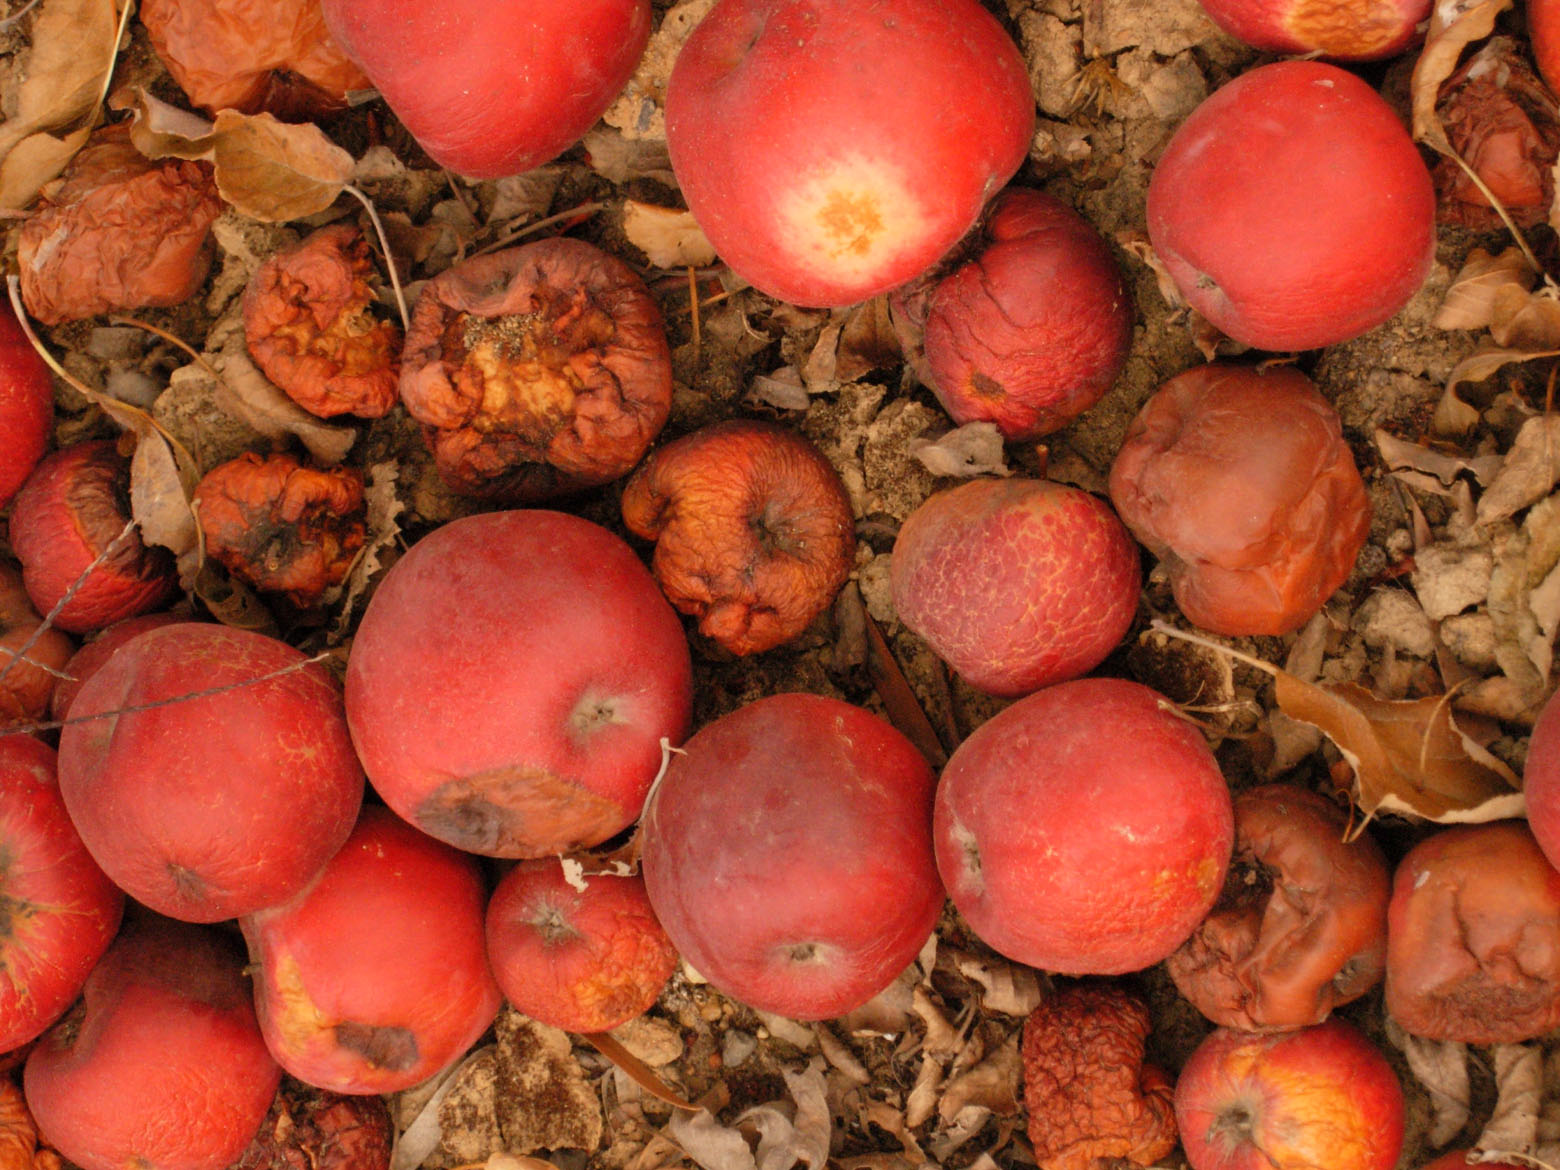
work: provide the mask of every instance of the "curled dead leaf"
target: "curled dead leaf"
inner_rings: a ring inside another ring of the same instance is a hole
[[[1484,525],[1510,516],[1546,497],[1560,480],[1560,416],[1542,415],[1528,419],[1520,429],[1498,472],[1480,498],[1476,510],[1476,520]]]
[[[655,267],[666,269],[706,266],[715,260],[716,252],[689,211],[661,207],[629,199],[623,203],[623,228],[628,240],[641,250]]]
[[[1447,1145],[1466,1125],[1471,1114],[1471,1082],[1467,1062],[1467,1046],[1461,1042],[1432,1040],[1409,1033],[1390,1016],[1385,1021],[1387,1036],[1403,1053],[1411,1073],[1427,1093],[1430,1101],[1431,1117],[1428,1139],[1433,1147]]]
[[[1465,457],[1402,440],[1379,428],[1374,433],[1375,444],[1387,467],[1393,472],[1416,471],[1432,477],[1445,487],[1450,487],[1463,472],[1470,472],[1479,484],[1487,484],[1497,475],[1505,459],[1499,455]]]
[[[1432,324],[1442,330],[1487,328],[1494,318],[1494,307],[1497,293],[1513,287],[1525,294],[1532,289],[1536,276],[1517,247],[1509,246],[1495,256],[1481,248],[1473,249],[1452,282]]]
[[[987,475],[1010,476],[1013,471],[1006,465],[1002,434],[994,422],[980,421],[966,424],[949,431],[936,441],[922,439],[912,443],[910,450],[917,460],[933,474],[940,477],[971,478]]]
[[[1512,0],[1443,0],[1432,6],[1430,22],[1425,41],[1411,78],[1412,125],[1414,139],[1424,142],[1438,153],[1454,154],[1436,110],[1441,85],[1456,69],[1459,58],[1467,46],[1491,35],[1498,15],[1512,6]]]
[[[1496,290],[1492,299],[1490,329],[1492,338],[1497,345],[1508,349],[1529,350],[1554,350],[1560,347],[1560,301],[1553,286],[1546,284],[1535,291],[1525,292],[1519,286],[1511,285]]]
[[[1494,1056],[1497,1099],[1490,1119],[1475,1143],[1478,1150],[1525,1154],[1533,1150],[1537,1143],[1541,1101],[1543,1094],[1543,1053],[1538,1045],[1505,1044],[1494,1046]]]

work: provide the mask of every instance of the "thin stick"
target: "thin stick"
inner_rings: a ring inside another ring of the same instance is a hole
[[[148,711],[196,699],[214,696],[272,680],[316,664],[332,656],[335,651],[324,651],[318,654],[262,675],[198,691],[185,693],[154,701],[81,716],[72,716],[64,720],[7,727],[6,733],[32,733],[55,730],[92,721]]]
[[[399,280],[396,261],[391,249],[380,218],[372,202],[364,192],[349,184],[344,186],[344,190],[359,200],[364,206],[374,227],[386,260],[386,265],[404,331],[409,330],[409,314],[402,287]]]
[[[40,0],[30,0],[20,10],[10,16],[0,20],[0,30],[6,29],[17,23],[36,7]]]
[[[701,316],[699,311],[698,288],[696,270],[690,266],[687,270],[687,277],[690,309],[691,315],[691,338],[694,356],[696,363],[701,353]]]
[[[1150,624],[1151,628],[1167,636],[1188,642],[1227,655],[1237,661],[1275,677],[1282,673],[1276,666],[1211,640],[1179,629],[1155,618]]]
[[[129,316],[116,315],[109,318],[111,324],[121,325],[139,328],[160,338],[179,348],[216,380],[222,382],[222,376],[205,358],[201,353],[177,336],[151,323]]]
[[[507,246],[521,239],[561,222],[577,218],[587,218],[607,208],[609,203],[597,201],[580,205],[513,230],[473,253],[473,256],[483,255]]]
[[[116,67],[119,47],[124,38],[134,4],[129,0],[123,0],[123,7],[112,47],[107,69],[104,74],[99,93],[86,123],[90,125],[96,124],[103,104],[108,95]]]

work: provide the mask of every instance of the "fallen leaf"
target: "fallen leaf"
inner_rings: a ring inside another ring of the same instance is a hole
[[[786,410],[808,410],[811,399],[798,370],[793,366],[783,366],[767,375],[755,375],[750,382],[748,400]]]
[[[1117,232],[1115,237],[1118,244],[1126,253],[1146,265],[1154,274],[1158,290],[1165,301],[1172,309],[1182,309],[1188,306],[1173,278],[1153,247],[1146,232],[1140,229],[1128,229]]]
[[[149,159],[176,158],[185,160],[210,159],[214,126],[209,120],[154,97],[139,85],[116,90],[109,100],[110,108],[131,113],[130,136],[132,144]]]
[[[1434,1147],[1446,1145],[1464,1128],[1470,1118],[1471,1086],[1465,1045],[1457,1042],[1431,1040],[1408,1033],[1389,1016],[1386,1021],[1386,1035],[1403,1053],[1413,1075],[1429,1095],[1431,1110],[1429,1144]]]
[[[1496,291],[1492,301],[1492,316],[1489,326],[1492,338],[1498,346],[1508,349],[1536,351],[1548,351],[1560,348],[1560,303],[1553,288],[1548,285],[1534,292],[1526,292],[1514,285]]]
[[[906,1099],[905,1119],[908,1126],[914,1129],[929,1120],[935,1113],[944,1074],[942,1062],[931,1052],[923,1052],[915,1083]]]
[[[181,470],[169,441],[155,430],[147,428],[138,432],[130,469],[130,489],[131,511],[143,540],[167,548],[180,559],[197,550],[200,542],[199,530],[190,499],[194,485]]]
[[[946,1123],[951,1123],[967,1108],[973,1106],[1001,1115],[1016,1114],[1019,1109],[1019,1087],[1021,1068],[1019,1049],[1019,1034],[1016,1030],[1006,1041],[973,1067],[945,1083],[938,1105],[938,1115]]]
[[[1524,293],[1532,288],[1536,275],[1518,248],[1510,245],[1495,257],[1482,248],[1473,248],[1449,288],[1441,306],[1432,322],[1435,327],[1446,330],[1487,328],[1493,319],[1496,295],[1502,289],[1515,288]]]
[[[841,326],[835,360],[835,377],[842,382],[854,381],[873,371],[900,363],[904,355],[890,312],[888,296],[884,293],[849,309]]]
[[[401,531],[398,520],[405,507],[395,491],[400,468],[392,461],[385,461],[369,466],[365,478],[366,532],[364,546],[354,561],[340,590],[340,596],[332,602],[338,606],[336,623],[332,632],[332,641],[338,644],[346,638],[357,603],[366,595],[369,584],[382,568],[384,555],[395,546]]]
[[[1400,439],[1378,427],[1374,435],[1376,446],[1388,468],[1393,471],[1413,470],[1432,476],[1444,486],[1450,487],[1462,472],[1470,472],[1479,484],[1487,484],[1492,480],[1504,462],[1504,456],[1492,455],[1468,457],[1452,454]]]
[[[827,1062],[848,1080],[860,1086],[871,1083],[871,1076],[864,1065],[844,1040],[826,1023],[820,1023],[815,1029],[821,1053]]]
[[[1547,496],[1560,480],[1560,416],[1542,415],[1528,419],[1520,429],[1497,474],[1479,499],[1476,510],[1476,520],[1483,525],[1508,517]]]
[[[949,746],[942,743],[876,623],[868,613],[865,619],[868,655],[867,661],[869,677],[894,726],[914,744],[933,768],[939,769],[947,762]]]
[[[228,627],[276,636],[280,631],[274,617],[255,592],[242,582],[232,578],[210,561],[201,563],[190,588],[218,622]]]
[[[716,252],[690,212],[626,199],[623,210],[623,229],[628,240],[641,250],[655,267],[665,269],[706,266],[715,260]]]
[[[1474,1145],[1478,1151],[1500,1151],[1507,1155],[1515,1154],[1530,1155],[1536,1145],[1543,1081],[1543,1058],[1541,1049],[1536,1045],[1503,1044],[1494,1047],[1494,1056],[1497,1099],[1490,1119]]]
[[[0,164],[0,208],[21,209],[31,204],[45,185],[58,176],[86,142],[91,133],[86,127],[60,137],[46,132],[35,133],[22,140],[6,154]]]
[[[413,1170],[438,1148],[442,1135],[439,1117],[440,1108],[462,1072],[469,1066],[481,1060],[491,1059],[496,1046],[489,1044],[472,1050],[462,1059],[420,1085],[399,1094],[398,1098],[409,1098],[426,1091],[428,1085],[433,1085],[432,1091],[417,1109],[416,1113],[399,1133],[389,1170]]]
[[[678,1110],[693,1113],[699,1110],[665,1083],[646,1063],[632,1053],[615,1037],[609,1032],[585,1034],[581,1037],[596,1049],[647,1093]]]
[[[224,109],[216,115],[212,161],[219,194],[240,213],[265,222],[280,222],[307,217],[329,208],[350,181],[355,166],[351,155],[333,142],[313,123],[282,123],[268,113],[247,115]]]
[[[1001,432],[993,422],[980,421],[966,424],[951,430],[935,441],[923,439],[915,441],[910,447],[911,454],[934,475],[941,477],[972,478],[986,475],[1009,476],[1013,473],[1005,461],[1004,441]]]
[[[1441,84],[1455,71],[1461,54],[1468,45],[1489,36],[1500,13],[1511,7],[1512,0],[1441,0],[1432,6],[1430,24],[1411,78],[1412,125],[1414,139],[1424,142],[1439,153],[1454,154],[1436,110]]]
[[[356,440],[357,430],[349,425],[329,423],[307,412],[265,377],[247,354],[241,334],[230,335],[219,354],[207,355],[207,360],[222,376],[212,382],[217,403],[269,439],[297,437],[318,463],[332,467],[341,462]]]
[[[1003,959],[966,952],[955,952],[953,959],[955,967],[960,973],[981,986],[983,993],[979,998],[983,1011],[1025,1019],[1040,1003],[1042,995],[1037,972],[1032,968]]]

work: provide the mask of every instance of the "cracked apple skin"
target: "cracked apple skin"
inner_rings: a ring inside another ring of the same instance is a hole
[[[214,922],[285,901],[306,885],[349,835],[361,803],[365,780],[350,743],[337,685],[324,668],[275,638],[213,624],[184,622],[141,633],[118,649],[78,691],[60,741],[59,782],[66,806],[92,856],[122,889],[157,912],[186,921]]]
[[[1181,124],[1154,169],[1147,196],[1147,227],[1152,245],[1186,301],[1228,337],[1259,350],[1282,351],[1313,349],[1351,339],[1387,321],[1407,303],[1428,275],[1434,256],[1436,199],[1431,177],[1411,137],[1389,105],[1361,79],[1337,67],[1315,61],[1284,61],[1252,69],[1214,92]]]
[[[1418,26],[1428,18],[1431,0],[1200,0],[1205,13],[1224,31],[1247,44],[1267,52],[1286,55],[1316,54],[1334,61],[1376,61],[1399,54],[1423,38]]]
[[[125,899],[89,855],[66,811],[56,783],[56,752],[38,739],[17,734],[0,737],[0,1053],[11,1051],[32,1040],[67,1010],[118,930]]]
[[[652,907],[680,954],[715,987],[745,1004],[796,1019],[835,1018],[859,1006],[889,984],[915,957],[930,935],[944,901],[929,837],[934,774],[912,744],[888,723],[843,701],[807,694],[779,694],[755,700],[703,727],[673,759],[647,805],[641,824],[643,874]]]
[[[255,1006],[267,1046],[287,1073],[319,1088],[350,1094],[393,1093],[426,1079],[462,1055],[492,1023],[503,998],[487,964],[484,933],[485,887],[476,860],[414,829],[385,808],[366,805],[352,835],[307,889],[285,904],[240,919],[255,970]]]
[[[1175,1088],[1175,1110],[1185,1156],[1195,1170],[1393,1170],[1404,1141],[1404,1102],[1401,1088],[1385,1056],[1355,1027],[1336,1017],[1294,1032],[1252,1033],[1221,1028],[1208,1035],[1184,1065]]]
[[[502,879],[492,895],[486,915],[487,951],[495,976],[509,1003],[526,1016],[552,1027],[578,1033],[608,1032],[652,1007],[677,965],[677,953],[651,906],[640,874],[588,873],[571,881],[557,858],[521,862]]]
[[[1141,584],[1138,547],[1108,503],[1080,489],[1048,481],[1012,478],[975,480],[932,495],[904,521],[894,545],[890,573],[892,599],[900,618],[971,685],[994,696],[1014,697],[1081,676],[1100,664],[1125,636],[1135,617]]]
[[[1198,730],[1160,706],[1169,702],[1147,686],[1118,679],[1082,679],[1046,688],[1016,702],[976,729],[952,754],[937,788],[933,827],[937,864],[954,906],[983,941],[1007,957],[1047,971],[1069,975],[1118,974],[1145,968],[1165,958],[1184,941],[1216,902],[1235,842],[1231,798],[1219,768]]]
[[[975,224],[986,200],[1009,180],[1025,159],[1034,127],[1034,101],[1022,55],[993,16],[973,0],[721,0],[701,22],[678,55],[666,92],[667,141],[673,168],[687,205],[722,259],[760,291],[800,306],[843,306],[903,284],[935,263]]]
[[[278,1089],[282,1073],[262,1041],[243,967],[242,949],[226,933],[145,915],[127,924],[87,980],[82,1001],[39,1041],[29,1055],[24,1072],[24,1092],[42,1139],[83,1170],[222,1170],[243,1152],[257,1131]]]
[[[321,0],[326,23],[335,42],[369,78],[401,122],[438,164],[473,180],[517,175],[549,161],[581,138],[628,82],[647,44],[652,18],[650,0],[513,0],[497,4],[484,0],[445,0],[437,5],[405,0]]]
[[[692,666],[681,622],[626,542],[598,525],[565,513],[536,509],[481,514],[447,523],[420,540],[390,569],[369,603],[352,646],[346,674],[346,711],[354,742],[374,787],[392,809],[425,832],[469,852],[505,857],[545,857],[600,843],[635,821],[662,762],[661,740],[679,744],[691,718]]]
[[[9,306],[0,307],[0,509],[11,500],[45,452],[53,417],[53,382],[49,369],[31,345]]]

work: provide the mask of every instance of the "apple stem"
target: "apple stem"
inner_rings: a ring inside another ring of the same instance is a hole
[[[1274,665],[1207,638],[1178,629],[1156,618],[1149,624],[1152,629],[1169,637],[1191,643],[1223,654],[1243,664],[1275,677],[1282,672]]]
[[[367,195],[355,186],[348,184],[343,189],[362,203],[374,228],[385,258],[386,266],[402,324],[403,331],[409,330],[409,313],[397,269],[397,263],[388,241],[383,225],[375,207]]]

